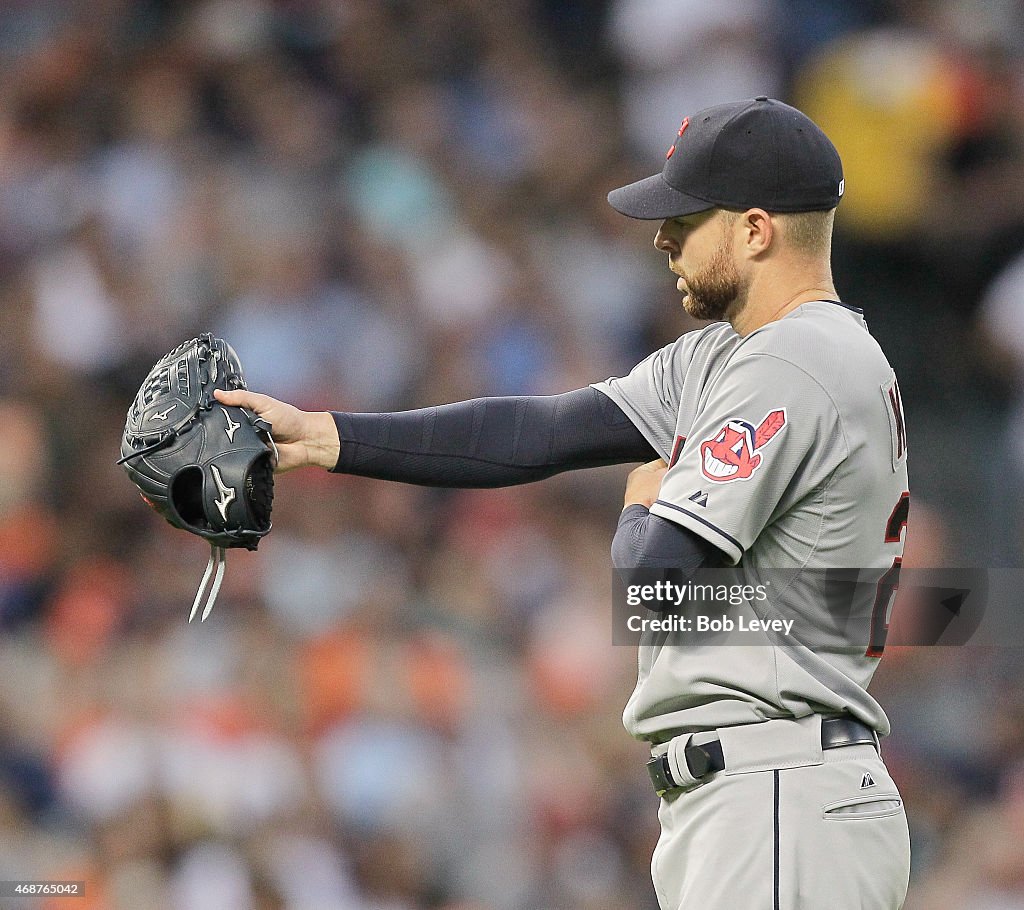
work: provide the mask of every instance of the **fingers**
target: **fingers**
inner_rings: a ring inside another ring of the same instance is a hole
[[[659,458],[636,468],[628,475],[624,499],[624,505],[641,504],[649,509],[657,498],[663,477],[667,473],[668,465],[664,460]]]
[[[630,475],[653,475],[662,474],[666,472],[668,468],[667,464],[663,459],[659,458],[634,468]]]
[[[662,459],[658,458],[641,466],[640,470],[647,470],[652,472],[665,471],[668,467],[667,463]]]

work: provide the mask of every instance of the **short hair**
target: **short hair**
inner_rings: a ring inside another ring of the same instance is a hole
[[[835,213],[835,208],[829,210],[792,213],[773,213],[772,217],[782,223],[785,237],[794,250],[805,254],[817,256],[829,256]]]

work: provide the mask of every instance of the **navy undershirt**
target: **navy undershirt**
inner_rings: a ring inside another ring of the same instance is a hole
[[[679,569],[689,578],[701,567],[721,565],[723,555],[718,548],[682,526],[652,514],[643,505],[633,504],[625,508],[620,516],[611,549],[613,567],[620,569]]]
[[[589,387],[553,396],[483,398],[417,410],[382,414],[334,413],[341,443],[339,459],[333,471],[423,485],[465,488],[501,487],[536,481],[567,470],[633,462],[646,462],[658,455],[624,412],[607,395]]]
[[[462,488],[502,487],[536,481],[573,469],[653,460],[658,454],[618,405],[601,392],[589,387],[553,396],[483,398],[411,411],[373,414],[332,412],[339,432],[340,452],[334,472],[430,486]],[[675,568],[692,571],[721,556],[717,549],[681,526],[652,515],[642,506],[630,506],[622,512],[612,547],[613,564],[619,568]]]

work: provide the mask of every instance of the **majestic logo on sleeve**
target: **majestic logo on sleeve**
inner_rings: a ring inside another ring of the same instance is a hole
[[[784,408],[770,411],[757,428],[742,419],[730,418],[714,437],[701,443],[702,473],[710,480],[718,482],[749,479],[763,462],[763,455],[758,451],[774,438],[786,425],[786,412]]]

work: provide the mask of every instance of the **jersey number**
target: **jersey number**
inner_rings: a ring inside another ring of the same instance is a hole
[[[865,656],[877,658],[882,656],[889,627],[893,603],[898,589],[902,558],[895,557],[891,566],[880,578],[876,586],[876,593],[871,613],[869,644]],[[898,543],[908,522],[910,501],[909,492],[905,491],[901,495],[888,520],[885,529],[885,543]]]

